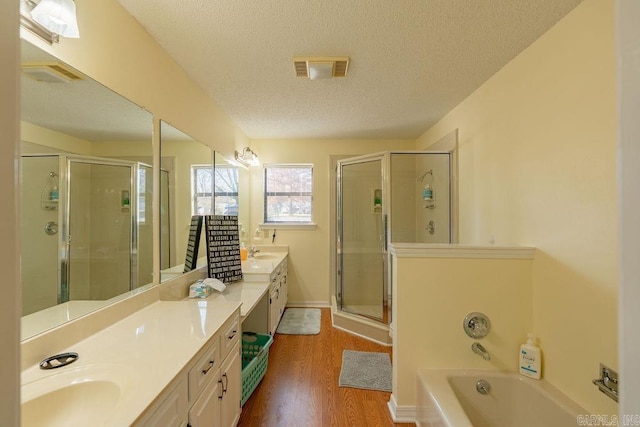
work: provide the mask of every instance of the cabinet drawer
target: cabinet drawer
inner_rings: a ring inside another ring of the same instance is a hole
[[[239,316],[233,316],[223,327],[221,337],[220,336],[221,359],[224,359],[235,344],[239,342],[239,338],[241,335]]]
[[[220,351],[219,336],[216,335],[207,346],[201,356],[190,370],[188,375],[189,387],[189,402],[193,402],[210,381],[217,381],[217,374],[222,360],[220,356]]]

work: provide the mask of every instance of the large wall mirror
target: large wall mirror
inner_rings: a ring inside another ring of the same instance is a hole
[[[161,121],[160,130],[161,153],[160,190],[160,280],[164,281],[172,279],[184,273],[184,269],[192,215],[209,215],[214,213],[213,190],[213,151],[209,146],[197,141],[166,122]],[[197,267],[206,265],[206,252],[205,239],[201,238],[199,247]]]
[[[166,122],[161,121],[160,132],[161,147],[160,212],[161,264],[160,269],[161,281],[169,280],[184,274],[191,220],[194,215],[233,215],[239,217],[241,240],[248,240],[249,235],[243,225],[249,223],[249,174],[247,170],[230,164],[224,157],[206,145],[197,141]],[[205,237],[203,230],[197,252],[197,267],[206,266],[207,258]]]
[[[148,112],[26,41],[21,40],[21,117],[20,190],[21,202],[21,273],[23,309],[22,340],[123,298],[153,282],[152,163],[152,117]]]

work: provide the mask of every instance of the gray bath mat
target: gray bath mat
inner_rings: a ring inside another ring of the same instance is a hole
[[[344,350],[342,357],[342,366],[338,386],[392,392],[392,368],[389,354],[385,353],[369,352],[364,352],[348,350]]]
[[[298,308],[287,308],[277,328],[276,332],[280,334],[299,335],[314,335],[320,333],[320,327],[321,313],[320,309]]]

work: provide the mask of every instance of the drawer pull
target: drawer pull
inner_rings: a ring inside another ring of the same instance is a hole
[[[237,330],[233,330],[232,334],[228,336],[229,341],[230,340],[233,339],[236,335],[237,334]]]
[[[220,393],[218,397],[219,400],[222,400],[223,399],[224,391],[221,386],[220,391]],[[220,378],[218,381],[218,384],[222,385],[222,381]]]
[[[209,365],[206,369],[202,370],[202,374],[205,375],[207,374],[214,365],[214,360],[210,360]]]
[[[226,373],[225,372],[222,376],[222,377],[225,381],[224,382],[223,389],[223,393],[226,393],[228,389],[228,378]]]

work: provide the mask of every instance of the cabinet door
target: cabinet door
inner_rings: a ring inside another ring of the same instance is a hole
[[[221,400],[222,390],[220,382],[212,380],[205,387],[201,394],[189,411],[189,427],[207,427],[218,426],[220,422],[221,410]]]
[[[280,316],[279,291],[279,289],[275,289],[271,291],[270,296],[269,322],[269,333],[274,337],[279,322]]]
[[[187,412],[187,406],[188,394],[187,381],[183,380],[171,391],[167,395],[157,406],[151,409],[151,415],[143,421],[134,425],[141,425],[145,427],[181,427],[187,424],[186,416]]]
[[[236,344],[229,354],[227,358],[224,362],[221,369],[221,375],[223,391],[222,406],[222,427],[235,427],[239,421],[241,410],[242,388],[240,348],[239,344]]]
[[[284,313],[288,299],[288,293],[287,274],[286,270],[284,270],[281,277],[281,282],[279,290],[279,299],[281,310],[281,315]]]

